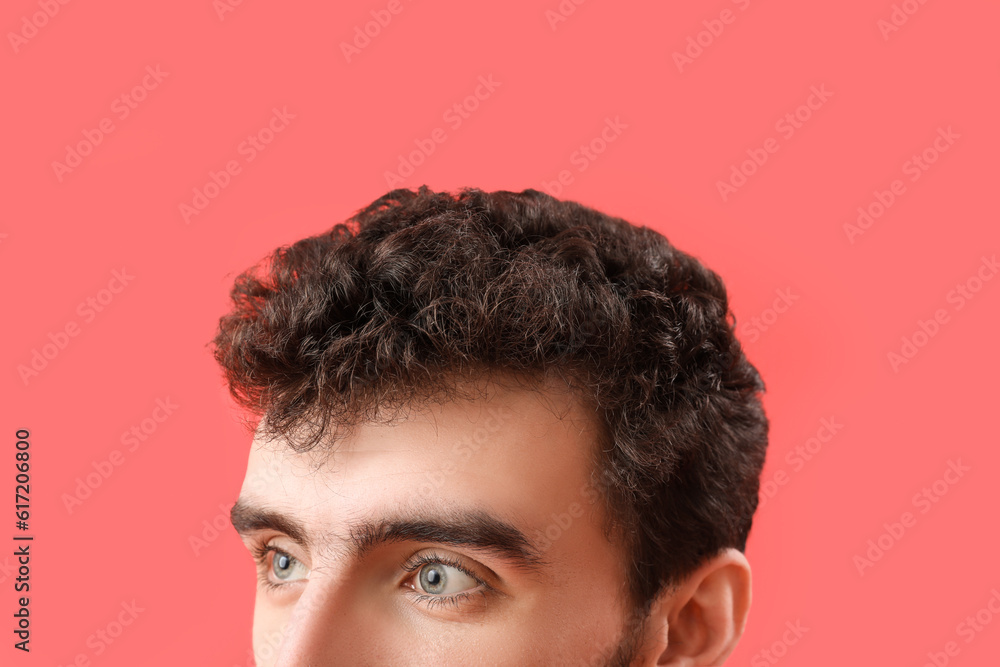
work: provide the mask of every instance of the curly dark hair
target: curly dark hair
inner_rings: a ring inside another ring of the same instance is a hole
[[[760,399],[764,383],[741,349],[721,278],[653,230],[535,190],[487,192],[470,187],[453,194],[422,188],[392,190],[327,232],[276,250],[269,259],[239,275],[232,290],[233,310],[221,318],[214,349],[236,401],[258,417],[267,434],[292,438],[301,452],[332,441],[355,425],[425,398],[453,396],[455,376],[510,375],[536,378],[554,373],[568,381],[594,413],[602,435],[593,452],[595,485],[608,511],[607,533],[624,545],[626,586],[634,604],[647,607],[664,588],[677,585],[704,561],[728,547],[744,550],[758,500],[759,478],[767,446],[768,423]]]

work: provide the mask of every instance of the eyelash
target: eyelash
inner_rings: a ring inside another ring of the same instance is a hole
[[[428,564],[441,564],[453,567],[474,579],[481,588],[470,592],[464,592],[449,596],[444,596],[423,594],[413,591],[412,598],[417,602],[431,608],[438,606],[447,606],[458,607],[461,603],[477,599],[485,599],[494,589],[478,575],[456,559],[447,556],[424,554],[410,557],[401,565],[401,569],[411,574]],[[294,557],[270,543],[252,545],[250,549],[258,566],[258,581],[266,589],[272,591],[278,590],[288,585],[271,581],[269,575],[269,553],[279,553]]]
[[[448,606],[457,607],[462,603],[478,598],[485,599],[494,589],[478,575],[456,559],[446,556],[431,554],[424,554],[416,556],[412,556],[401,565],[401,569],[409,573],[414,573],[426,564],[440,564],[450,566],[462,572],[473,579],[479,584],[480,588],[473,591],[464,592],[449,596],[430,595],[418,593],[414,590],[411,597],[418,603],[423,604],[430,608],[438,606]]]

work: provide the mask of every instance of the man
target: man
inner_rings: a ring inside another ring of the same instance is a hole
[[[416,192],[395,189],[328,232],[277,250],[269,261],[240,275],[232,292],[233,310],[221,319],[214,349],[236,399],[257,421],[246,477],[231,520],[259,564],[253,645],[258,665],[720,665],[743,633],[751,598],[750,567],[743,553],[755,509],[769,426],[759,399],[764,385],[735,338],[721,278],[652,230],[534,191],[437,193],[423,186]]]

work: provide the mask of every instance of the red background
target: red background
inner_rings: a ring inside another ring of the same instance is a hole
[[[949,665],[993,665],[1000,650],[1000,618],[970,634],[959,626],[997,590],[996,324],[1000,283],[984,262],[999,251],[996,182],[1000,6],[973,2],[806,2],[753,0],[671,3],[541,1],[502,3],[439,2],[357,3],[244,2],[222,13],[211,0],[161,2],[9,0],[0,14],[5,126],[0,254],[4,304],[0,540],[14,544],[14,430],[31,430],[31,654],[12,649],[13,556],[0,555],[1,663],[66,665],[82,653],[96,665],[247,665],[254,580],[252,563],[232,531],[207,528],[237,496],[249,440],[234,418],[208,347],[234,276],[275,247],[328,228],[389,189],[386,174],[435,133],[444,137],[401,184],[407,187],[549,188],[567,170],[560,195],[656,229],[723,275],[748,354],[765,376],[772,437],[764,480],[778,481],[758,514],[747,550],[754,572],[754,601],[746,634],[728,664],[840,665],[924,664],[955,641]],[[232,159],[241,170],[188,222],[180,211]],[[295,115],[250,162],[238,146],[267,125],[275,107]],[[178,407],[132,452],[120,440],[167,398]],[[70,511],[65,500],[117,450],[120,464]],[[788,457],[818,434],[824,417],[844,425],[800,466]],[[53,166],[94,132],[106,118],[113,126],[70,171]],[[109,646],[93,640],[133,600],[142,611]],[[862,207],[889,200],[894,180],[900,193],[866,229],[849,230]],[[343,49],[373,17],[392,19],[348,58]],[[756,154],[743,184],[723,198],[718,186]],[[881,536],[887,551],[860,571],[857,562]],[[118,294],[101,292],[121,269],[134,277]],[[444,114],[456,104],[474,107],[456,128]],[[969,468],[955,483],[941,482],[951,460]],[[906,511],[914,518],[899,537],[885,533]],[[598,140],[608,118],[621,130],[605,147]],[[770,313],[779,290],[790,290],[793,305]],[[940,128],[953,138],[940,155],[933,147]],[[138,92],[149,66],[166,74]],[[933,163],[914,173],[912,159],[926,151]],[[123,119],[123,95],[143,98]],[[88,320],[87,298],[108,301]],[[497,83],[474,100],[480,76]],[[794,623],[809,629],[798,639],[785,632]],[[793,134],[780,119],[800,114]],[[594,160],[577,152],[593,142]],[[935,501],[913,499],[927,487]],[[75,322],[78,335],[58,335]]]

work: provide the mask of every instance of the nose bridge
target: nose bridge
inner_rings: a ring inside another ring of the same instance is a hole
[[[357,613],[351,608],[356,606],[352,600],[358,592],[342,582],[350,578],[334,575],[312,578],[310,579],[283,628],[283,639],[275,667],[299,667],[356,664],[351,656],[357,648],[353,643],[364,634],[352,626],[357,624]]]

